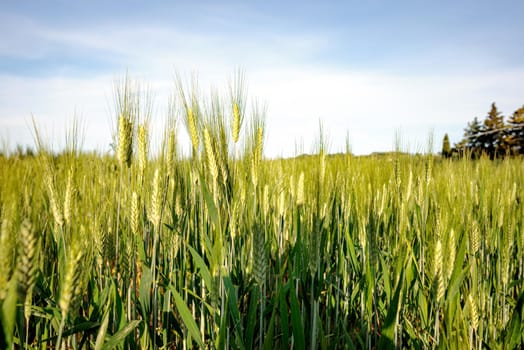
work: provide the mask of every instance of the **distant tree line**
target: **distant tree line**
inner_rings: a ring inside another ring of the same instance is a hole
[[[476,117],[470,122],[464,130],[464,134],[463,139],[451,148],[447,133],[443,138],[442,156],[447,157],[457,156],[459,157],[466,156],[474,158],[478,158],[483,155],[489,156],[491,159],[509,156],[524,155],[524,106],[515,111],[507,120],[497,108],[495,103],[492,103],[491,108],[483,122]]]

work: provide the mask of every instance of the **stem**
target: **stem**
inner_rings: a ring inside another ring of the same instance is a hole
[[[439,313],[440,309],[438,306],[437,309],[435,320],[435,329],[434,338],[435,338],[434,349],[439,343]]]
[[[157,286],[156,267],[157,251],[158,239],[160,232],[158,232],[160,228],[160,224],[155,224],[154,230],[153,245],[152,259],[151,263],[152,269],[152,306],[153,328],[153,337],[157,336],[156,335],[157,321],[157,311],[158,307],[157,292]],[[156,342],[153,338],[153,349],[156,349]]]
[[[120,175],[119,184],[118,197],[118,201],[116,223],[116,229],[115,233],[116,237],[115,248],[115,274],[117,273],[118,269],[119,247],[119,223],[121,203],[121,199],[123,178],[123,174],[124,168],[122,164]]]
[[[260,317],[259,330],[260,338],[259,349],[262,349],[263,343],[263,332],[264,328],[263,324],[264,302],[264,282],[260,287],[261,294],[260,297]]]
[[[311,335],[311,348],[312,350],[316,350],[316,309],[316,303],[314,300],[314,276],[312,273],[311,294],[310,296],[311,300],[312,315],[311,328],[312,326]]]
[[[202,338],[202,342],[206,343],[205,342],[205,324],[204,311],[206,299],[205,290],[205,283],[203,279],[202,278],[201,293],[202,301],[200,311],[200,330]]]
[[[63,315],[60,326],[59,331],[58,337],[56,345],[56,350],[60,350],[60,346],[62,341],[62,337],[63,331],[65,324],[65,319],[64,315]]]

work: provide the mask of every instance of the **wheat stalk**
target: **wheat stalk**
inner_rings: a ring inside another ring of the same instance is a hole
[[[20,238],[19,243],[20,243],[18,259],[16,266],[17,266],[18,290],[20,299],[25,301],[26,295],[30,295],[35,282],[36,274],[35,255],[36,257],[36,240],[31,224],[27,219],[22,222],[20,229]]]
[[[75,242],[71,248],[67,256],[67,260],[65,264],[65,268],[60,291],[60,297],[58,302],[61,312],[61,319],[57,343],[56,344],[56,350],[59,350],[62,345],[62,336],[66,321],[69,314],[82,290],[81,279],[81,274],[82,272],[80,262],[83,256],[83,250],[78,243],[78,241],[73,241]]]
[[[244,118],[244,110],[246,95],[245,97],[244,84],[244,75],[242,71],[238,71],[230,85],[230,97],[232,108],[232,136],[234,143],[238,143],[240,132]]]
[[[58,201],[58,197],[55,188],[52,175],[50,170],[46,170],[45,181],[48,192],[51,210],[53,215],[53,217],[57,226],[62,227],[64,222],[63,214]]]
[[[267,218],[269,213],[269,187],[266,183],[266,185],[264,185],[262,200],[262,211],[265,218]]]
[[[132,195],[131,202],[130,223],[131,221],[131,230],[133,234],[138,235],[139,233],[139,211],[140,213],[139,205],[138,194],[134,191]]]
[[[140,175],[143,178],[147,164],[148,150],[148,133],[147,124],[140,124],[137,129],[138,151],[138,163]]]
[[[64,203],[64,221],[67,227],[71,227],[72,219],[72,213],[73,209],[72,207],[73,203],[72,203],[75,190],[73,176],[73,169],[71,168],[68,173],[67,181],[66,185]]]
[[[429,185],[431,183],[432,177],[432,168],[433,164],[432,157],[433,156],[429,155],[426,160],[425,165],[425,181],[426,185]]]
[[[67,258],[65,274],[63,280],[60,292],[60,298],[58,304],[61,310],[63,319],[67,318],[71,307],[76,297],[81,290],[80,281],[80,277],[82,272],[80,262],[83,256],[83,250],[77,242],[71,248],[70,253]]]
[[[255,157],[257,165],[261,161],[263,152],[264,134],[264,128],[260,125],[257,129],[256,138]]]
[[[302,206],[304,203],[304,172],[301,172],[300,174],[296,188],[296,205],[298,206]]]
[[[187,110],[187,121],[189,130],[190,138],[192,143],[193,151],[193,155],[196,155],[198,150],[199,142],[198,131],[197,127],[196,120],[193,109],[189,108]]]
[[[454,268],[456,252],[456,245],[455,232],[453,228],[449,231],[447,242],[447,246],[446,249],[447,253],[446,262],[447,260],[445,273],[444,275],[447,282],[450,278]]]
[[[149,215],[150,220],[153,224],[156,230],[158,230],[160,224],[162,211],[162,179],[160,169],[156,169],[154,175],[152,183],[151,192],[151,197]]]
[[[320,163],[319,168],[319,180],[320,188],[324,188],[323,187],[325,180],[326,164],[325,153],[323,149],[321,149],[319,156]]]
[[[120,163],[123,168],[125,164],[128,168],[131,164],[133,147],[133,124],[131,118],[129,114],[121,114],[118,120],[118,137],[117,156]]]
[[[203,131],[204,142],[204,146],[206,154],[207,163],[209,172],[211,176],[214,185],[216,183],[218,176],[218,171],[217,160],[215,156],[213,144],[209,131],[209,130],[206,126]]]
[[[94,217],[96,218],[90,222],[90,230],[92,234],[93,240],[93,253],[96,254],[94,258],[98,268],[101,270],[103,266],[104,250],[104,244],[105,238],[104,231],[100,228],[99,221],[98,217]]]
[[[265,250],[265,235],[263,229],[257,225],[253,231],[253,271],[255,280],[260,287],[265,283],[266,278],[267,266],[267,260]]]
[[[467,301],[470,309],[471,325],[471,326],[475,332],[478,330],[479,322],[479,317],[478,310],[475,299],[471,293],[469,293]]]
[[[258,178],[257,167],[255,158],[254,157],[251,161],[250,165],[251,165],[250,169],[251,173],[251,181],[253,185],[254,188],[256,188],[258,184]]]
[[[8,283],[12,274],[15,245],[14,235],[11,234],[12,222],[9,213],[4,213],[7,215],[4,215],[0,229],[0,245],[3,249],[0,249],[0,301],[5,299],[7,291]]]
[[[234,143],[237,143],[239,139],[239,136],[241,124],[241,119],[240,111],[238,103],[234,102],[233,105],[233,122],[232,131],[233,139]]]
[[[395,183],[397,186],[397,188],[400,188],[401,184],[401,177],[400,160],[400,156],[397,151],[396,153],[393,162],[393,170]]]
[[[470,232],[470,240],[472,252],[473,256],[474,255],[479,251],[480,247],[480,237],[478,221],[474,220],[471,225]]]
[[[442,244],[440,238],[438,238],[435,247],[433,261],[433,274],[434,284],[436,291],[436,302],[438,306],[443,299],[445,291],[443,271],[443,265]]]
[[[175,132],[174,128],[170,128],[168,133],[167,150],[166,160],[167,174],[170,179],[173,179],[174,174],[175,162],[176,151]]]

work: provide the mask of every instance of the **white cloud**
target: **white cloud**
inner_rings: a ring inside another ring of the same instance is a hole
[[[331,139],[331,151],[343,150],[347,130],[350,136],[354,152],[359,154],[392,149],[395,130],[400,129],[404,140],[415,151],[425,147],[430,129],[435,129],[435,149],[440,148],[440,137],[448,131],[453,142],[458,141],[467,122],[475,116],[484,117],[492,101],[496,101],[505,114],[511,113],[523,103],[520,90],[524,75],[523,70],[486,72],[478,71],[460,75],[438,75],[420,71],[402,75],[367,69],[331,68],[321,63],[307,63],[316,52],[330,48],[320,35],[279,35],[270,32],[251,37],[243,33],[232,35],[217,33],[206,34],[187,32],[175,27],[103,24],[94,29],[65,30],[26,21],[18,36],[31,39],[0,46],[0,53],[17,55],[29,50],[36,39],[42,40],[35,50],[42,55],[71,51],[114,62],[122,70],[114,72],[112,76],[100,74],[85,78],[65,77],[42,78],[20,77],[9,75],[0,76],[0,125],[12,144],[31,143],[28,121],[33,113],[39,125],[48,130],[55,130],[54,137],[64,140],[66,123],[76,111],[86,122],[86,147],[106,150],[111,140],[112,96],[113,80],[129,68],[130,75],[150,85],[161,115],[168,95],[174,89],[173,78],[175,68],[183,73],[197,71],[204,91],[210,85],[226,87],[228,78],[238,66],[245,67],[250,95],[268,103],[268,132],[266,152],[267,156],[294,155],[296,143],[304,143],[304,151],[309,152],[318,132],[318,120],[322,120]]]
[[[111,140],[109,128],[109,115],[111,92],[111,79],[107,77],[98,77],[90,79],[50,78],[26,78],[7,76],[0,76],[0,91],[4,92],[0,96],[0,126],[7,134],[2,136],[7,137],[12,147],[18,144],[25,144],[34,145],[32,134],[32,117],[43,134],[46,141],[56,148],[64,145],[67,126],[71,124],[75,115],[87,124],[86,135],[86,144],[92,148],[97,147],[102,150],[106,150]]]
[[[283,153],[289,155],[294,149],[295,140],[303,139],[307,150],[316,138],[319,117],[332,137],[332,151],[343,150],[346,130],[350,134],[354,151],[359,154],[392,149],[395,131],[400,130],[404,141],[416,150],[425,146],[431,129],[435,131],[435,150],[440,147],[440,139],[444,132],[448,132],[454,141],[458,141],[467,122],[475,116],[484,117],[492,100],[497,101],[500,109],[506,114],[512,113],[522,102],[517,88],[524,77],[524,71],[486,74],[477,76],[437,76],[427,75],[399,76],[388,74],[344,71],[331,71],[313,67],[300,69],[287,68],[282,70],[260,72],[253,75],[253,89],[256,95],[265,97],[269,103],[269,123],[271,134],[267,143],[270,147],[269,154]]]

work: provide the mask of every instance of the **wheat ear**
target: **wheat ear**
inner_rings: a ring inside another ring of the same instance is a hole
[[[66,269],[60,292],[59,306],[61,310],[63,319],[65,319],[69,313],[71,306],[81,290],[80,282],[81,270],[80,262],[83,256],[83,249],[76,242],[71,248],[70,253],[66,262]]]
[[[258,225],[256,225],[253,234],[253,268],[254,276],[255,280],[259,286],[262,286],[265,281],[267,269],[267,261],[265,251],[265,238],[263,229]]]
[[[436,242],[434,253],[433,262],[433,272],[434,284],[436,292],[436,299],[437,305],[442,301],[444,296],[445,290],[444,284],[443,269],[442,267],[443,263],[442,248],[442,244],[440,238]]]
[[[132,154],[133,126],[132,122],[129,116],[123,114],[119,117],[118,126],[118,140],[117,153],[118,159],[122,167],[125,165],[128,167],[131,165]]]
[[[0,229],[0,246],[2,247],[0,250],[0,301],[5,299],[7,291],[8,284],[12,273],[15,244],[14,235],[11,234],[11,227],[12,223],[9,215],[5,215],[2,221]]]
[[[236,103],[233,103],[233,124],[232,129],[233,139],[234,143],[237,143],[239,139],[241,120],[240,109],[238,103],[234,102]]]
[[[302,171],[301,174],[300,174],[297,186],[296,195],[296,205],[299,206],[303,205],[304,203],[304,174]]]
[[[31,294],[31,292],[35,282],[36,273],[35,262],[34,262],[36,251],[36,238],[32,231],[32,226],[28,220],[24,220],[21,225],[20,230],[20,238],[19,257],[17,263],[18,293],[19,292],[20,299],[25,301],[26,295]]]
[[[193,155],[196,155],[197,151],[198,151],[199,141],[198,133],[194,111],[190,108],[188,108],[187,113],[189,133],[192,144],[193,150]]]
[[[148,132],[146,124],[140,124],[137,129],[138,151],[138,163],[140,176],[143,177],[146,169],[148,153]]]
[[[204,144],[206,155],[208,165],[208,169],[212,178],[214,184],[217,180],[218,176],[218,172],[217,161],[214,152],[212,140],[209,131],[207,127],[203,129],[204,143]]]
[[[68,228],[71,226],[73,209],[72,206],[73,198],[75,191],[73,175],[73,169],[71,168],[68,173],[68,176],[66,186],[64,201],[64,221]]]

